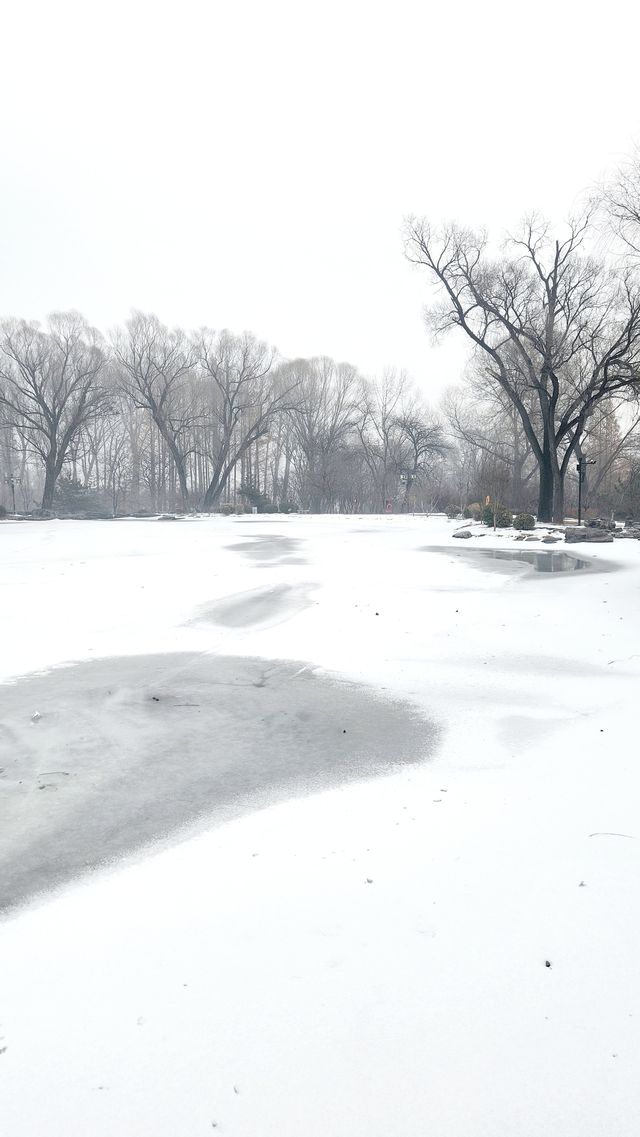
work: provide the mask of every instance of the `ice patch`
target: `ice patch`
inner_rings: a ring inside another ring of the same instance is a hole
[[[264,587],[233,594],[210,604],[200,606],[191,623],[210,622],[232,628],[242,628],[260,625],[271,625],[280,623],[311,605],[310,594],[317,585],[311,584],[290,585],[280,584],[269,587]]]
[[[241,553],[253,561],[263,565],[272,564],[306,564],[306,560],[299,555],[299,549],[302,543],[299,539],[283,536],[270,534],[268,535],[257,535],[226,546],[228,550]]]
[[[400,764],[419,762],[433,752],[437,731],[412,705],[375,696],[370,689],[323,675],[302,664],[187,653],[107,659],[83,663],[3,687],[3,822],[0,831],[0,908],[7,908],[108,861],[158,841],[200,819],[223,820],[289,797],[392,770]],[[34,706],[39,709],[39,720],[32,720]]]

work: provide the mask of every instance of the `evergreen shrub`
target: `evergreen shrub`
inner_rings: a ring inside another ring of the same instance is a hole
[[[482,512],[482,521],[485,526],[492,527],[503,528],[511,527],[512,523],[512,512],[502,505],[498,503],[494,505],[490,504],[485,506]]]

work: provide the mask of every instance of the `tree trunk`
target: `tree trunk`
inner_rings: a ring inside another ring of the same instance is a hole
[[[401,508],[402,513],[408,513],[410,506],[410,495],[413,482],[413,476],[407,475],[406,484],[404,496]]]
[[[228,470],[226,477],[224,471],[224,457],[218,459],[212,476],[203,498],[202,507],[204,511],[210,511],[216,507],[219,501],[226,484],[228,476]]]
[[[380,490],[380,500],[382,512],[385,512],[388,496],[387,473],[385,468],[382,475]]]
[[[281,499],[288,503],[289,500],[289,486],[292,456],[291,451],[287,449],[285,453],[285,461],[281,489]]]
[[[130,436],[131,448],[131,466],[130,489],[130,510],[139,511],[140,507],[140,481],[141,477],[140,464],[140,452],[138,444],[138,440]]]
[[[561,474],[556,481],[554,491],[552,519],[556,524],[563,524],[564,520],[564,478]]]
[[[175,471],[177,474],[180,490],[180,494],[182,502],[182,511],[186,513],[189,509],[189,494],[185,464],[185,459],[172,439],[167,439],[167,444],[173,459]]]
[[[551,522],[553,518],[554,500],[554,481],[551,451],[548,437],[545,430],[545,435],[542,454],[538,460],[539,470],[539,493],[537,517],[540,522]]]
[[[156,463],[155,432],[151,427],[149,435],[149,488],[151,507],[152,512],[157,512],[157,486]]]
[[[204,496],[203,503],[203,511],[212,511],[218,504],[224,488],[224,484],[221,483],[215,484],[209,486]]]
[[[41,507],[42,510],[52,510],[57,477],[57,471],[54,463],[47,462],[45,469],[45,479]]]

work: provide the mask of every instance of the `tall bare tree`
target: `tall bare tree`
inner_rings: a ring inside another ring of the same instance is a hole
[[[587,218],[572,223],[564,240],[553,240],[546,225],[533,220],[526,224],[520,239],[510,241],[510,255],[496,260],[487,255],[487,239],[452,225],[436,232],[422,219],[407,222],[406,255],[411,262],[424,268],[441,289],[445,300],[430,309],[430,324],[436,335],[456,326],[464,331],[483,361],[487,381],[497,384],[516,408],[539,470],[538,516],[542,520],[562,520],[564,509],[564,480],[587,423],[598,403],[614,394],[634,389],[640,380],[640,291],[631,273],[616,274],[582,251],[588,222]],[[530,395],[535,394],[536,414],[531,414]]]
[[[433,471],[434,462],[445,454],[448,448],[443,432],[441,424],[430,418],[417,404],[403,408],[396,421],[400,434],[400,460],[402,464],[402,473],[404,484],[403,512],[407,512],[411,505],[412,490],[415,483]]]
[[[387,369],[379,382],[363,382],[360,416],[355,424],[363,453],[364,460],[375,488],[379,509],[385,509],[388,501],[392,500],[402,465],[398,419],[407,389],[407,378],[403,372],[398,374],[392,369]]]
[[[359,379],[357,372],[350,364],[338,363],[327,357],[305,360],[298,360],[290,364],[291,373],[298,377],[300,388],[298,404],[292,415],[298,450],[298,480],[301,499],[312,512],[322,512],[332,508],[335,489],[336,458],[348,444],[360,414],[358,403]]]
[[[217,334],[209,329],[202,329],[194,339],[194,347],[206,391],[210,444],[210,473],[203,499],[203,509],[215,508],[234,468],[257,441],[267,434],[277,416],[295,405],[299,380],[286,368],[277,366],[275,351],[248,333],[237,336],[226,330]]]
[[[124,327],[113,334],[113,351],[118,368],[122,387],[135,407],[148,411],[175,464],[183,510],[189,507],[189,489],[187,473],[187,463],[190,450],[190,430],[199,411],[193,379],[196,360],[195,350],[183,330],[167,328],[155,315],[135,311]]]
[[[7,320],[0,326],[0,403],[4,406],[6,417],[30,451],[41,460],[44,471],[44,484],[41,507],[44,511],[52,508],[56,484],[73,443],[89,422],[106,409],[110,396],[105,380],[106,358],[100,335],[76,311],[51,315],[46,326],[23,320]]]

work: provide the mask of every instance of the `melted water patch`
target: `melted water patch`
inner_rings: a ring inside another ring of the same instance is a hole
[[[445,553],[460,558],[516,561],[532,566],[535,573],[563,573],[605,567],[590,561],[559,550],[532,550],[518,549],[514,550],[486,548],[467,548],[457,549],[441,546],[424,547],[424,551]]]
[[[474,550],[482,556],[495,559],[517,561],[532,565],[535,572],[540,572],[544,573],[577,571],[591,567],[591,562],[560,551],[507,550],[487,549]]]

